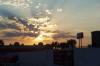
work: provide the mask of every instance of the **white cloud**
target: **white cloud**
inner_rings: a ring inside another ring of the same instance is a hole
[[[1,17],[0,15],[0,21],[4,20],[3,19],[2,15]]]
[[[31,6],[29,5],[33,3],[33,1],[29,0],[11,0],[3,1],[4,0],[0,1],[0,4],[3,5],[10,5],[16,7],[20,7],[27,8]]]
[[[62,12],[64,10],[61,8],[57,8],[57,12]]]
[[[45,10],[47,14],[52,14],[52,11],[47,9],[48,10]]]

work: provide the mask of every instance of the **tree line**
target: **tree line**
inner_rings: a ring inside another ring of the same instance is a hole
[[[38,48],[36,47],[41,48],[49,48],[53,49],[62,48],[75,48],[76,42],[76,40],[72,39],[71,39],[66,42],[60,42],[62,43],[57,42],[53,42],[50,44],[45,44],[44,46],[43,42],[39,42],[36,46],[36,44],[31,45],[35,48]],[[16,42],[13,44],[9,44],[9,46],[20,47],[25,47],[25,45],[23,44],[18,43],[20,42]],[[3,40],[0,40],[0,47],[2,46],[6,46],[5,45]]]

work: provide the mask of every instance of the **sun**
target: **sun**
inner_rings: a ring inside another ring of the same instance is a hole
[[[50,17],[47,16],[43,17],[36,17],[28,18],[29,24],[28,22],[29,25],[32,24],[34,28],[38,29],[38,31],[36,32],[34,30],[30,32],[34,33],[37,33],[39,35],[36,37],[35,38],[33,41],[37,43],[39,42],[52,41],[54,39],[52,37],[54,33],[52,32],[55,31],[57,29],[57,25],[51,22],[48,21],[50,21]]]
[[[51,33],[47,33],[43,31],[41,31],[39,36],[33,41],[38,42],[43,42],[45,40],[52,40],[52,38],[51,38],[53,34]],[[48,37],[45,37],[46,36]]]
[[[42,41],[44,39],[40,36],[36,38],[35,41]]]
[[[35,41],[40,42],[44,40],[43,37],[44,33],[45,32],[41,31],[39,36],[35,39]]]

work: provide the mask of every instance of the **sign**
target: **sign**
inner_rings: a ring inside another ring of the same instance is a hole
[[[77,33],[77,39],[79,39],[83,38],[83,32],[79,32],[81,33]]]

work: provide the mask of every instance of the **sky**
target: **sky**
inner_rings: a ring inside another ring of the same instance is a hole
[[[18,42],[23,43],[27,45],[31,45],[35,43],[37,44],[39,42],[47,43],[51,43],[53,41],[65,42],[70,39],[76,39],[77,41],[76,36],[78,32],[84,32],[83,45],[86,45],[91,44],[91,32],[93,31],[100,30],[100,0],[0,0],[0,39],[3,39],[7,45],[10,43]],[[78,46],[78,41],[77,43]]]

